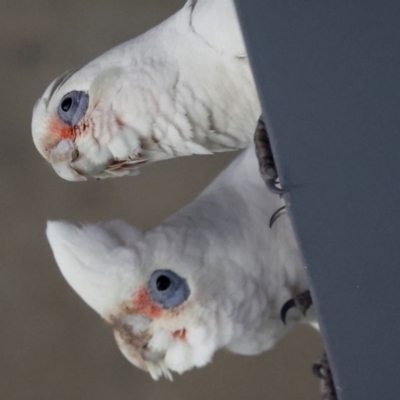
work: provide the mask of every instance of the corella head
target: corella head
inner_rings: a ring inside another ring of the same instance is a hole
[[[34,107],[32,122],[32,133],[34,142],[39,152],[53,167],[59,176],[70,181],[79,181],[84,180],[88,177],[103,178],[133,174],[136,166],[145,162],[138,135],[134,134],[122,117],[116,110],[115,103],[115,93],[121,89],[119,68],[110,68],[103,70],[96,64],[92,67],[86,67],[80,71],[69,72],[59,77],[50,85]]]
[[[138,367],[149,372],[155,380],[162,375],[171,379],[171,371],[182,372],[196,366],[202,366],[210,360],[217,347],[212,332],[214,328],[207,310],[196,297],[196,291],[193,278],[169,266],[162,268],[152,263],[146,255],[142,233],[124,222],[116,221],[101,225],[93,225],[80,228],[65,222],[48,222],[47,235],[57,262],[64,277],[85,302],[101,315],[111,325],[119,348],[129,361]]]

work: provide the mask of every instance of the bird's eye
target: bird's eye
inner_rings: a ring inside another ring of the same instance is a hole
[[[169,277],[165,275],[161,275],[157,277],[156,283],[157,289],[160,291],[164,291],[168,289],[171,285],[171,281]]]
[[[190,296],[190,290],[186,280],[170,270],[156,270],[149,279],[148,286],[151,297],[154,301],[162,305],[166,309],[174,308],[182,304]]]
[[[85,115],[87,111],[89,103],[89,97],[87,93],[82,91],[72,91],[64,95],[58,107],[58,113],[63,122],[68,125],[73,126],[77,125],[80,121]]]
[[[62,111],[67,112],[68,112],[72,104],[72,98],[70,97],[66,97],[61,103],[61,107]]]

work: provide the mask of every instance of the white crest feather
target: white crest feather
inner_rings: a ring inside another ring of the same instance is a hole
[[[135,267],[138,263],[134,251],[125,247],[132,238],[139,237],[140,233],[127,224],[120,221],[113,222],[108,225],[99,226],[93,225],[79,228],[69,223],[61,221],[49,221],[47,227],[47,236],[53,251],[56,260],[64,277],[73,288],[83,299],[89,305],[104,317],[128,297],[137,285],[139,273]],[[121,237],[127,236],[128,242]],[[129,231],[129,235],[122,235]],[[117,225],[120,230],[116,229]]]

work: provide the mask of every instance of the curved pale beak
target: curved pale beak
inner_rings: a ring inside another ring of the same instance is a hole
[[[87,179],[86,177],[78,173],[76,170],[72,168],[68,162],[64,162],[57,164],[53,164],[53,168],[58,175],[62,178],[69,181],[86,181]]]

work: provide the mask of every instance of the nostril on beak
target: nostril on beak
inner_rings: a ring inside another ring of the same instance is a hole
[[[71,157],[71,162],[73,162],[78,159],[79,155],[79,151],[76,149],[72,152]]]

